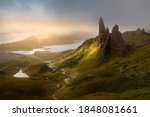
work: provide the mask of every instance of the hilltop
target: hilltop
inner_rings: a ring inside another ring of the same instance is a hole
[[[125,32],[122,34],[124,39],[128,45],[129,44],[132,45],[134,47],[138,47],[143,46],[149,44],[150,44],[150,33],[145,32],[145,30],[143,29],[139,29],[141,28],[138,29],[134,31],[129,31]]]

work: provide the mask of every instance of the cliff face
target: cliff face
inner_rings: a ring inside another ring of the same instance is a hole
[[[124,49],[125,44],[121,33],[119,30],[119,26],[117,25],[115,25],[112,30],[111,38],[110,42],[111,44],[111,48],[118,49]]]
[[[105,29],[105,25],[103,20],[101,16],[100,18],[99,23],[99,36],[100,50],[98,54],[99,54],[100,59],[104,56],[109,54],[112,49],[115,50],[119,50],[123,51],[125,49],[125,45],[121,32],[119,30],[119,26],[117,25],[114,26],[112,30],[112,33],[110,33],[108,27]]]
[[[108,55],[110,52],[110,42],[111,36],[109,32],[109,31],[108,27],[103,34],[99,35],[100,43],[100,49],[98,55],[99,53],[99,58],[102,58],[104,55]]]
[[[99,35],[103,34],[104,32],[105,34],[105,27],[104,22],[102,17],[100,17],[99,24]]]

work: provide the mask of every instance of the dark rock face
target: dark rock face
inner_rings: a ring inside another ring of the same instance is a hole
[[[124,49],[124,44],[125,46],[124,42],[121,32],[119,30],[119,26],[117,25],[115,25],[112,30],[111,38],[110,42],[111,44],[111,48],[116,49]]]
[[[103,34],[104,32],[105,34],[105,27],[104,22],[102,17],[100,17],[99,24],[99,35]]]
[[[144,27],[142,30],[142,33],[146,33]]]
[[[38,72],[51,72],[52,70],[52,68],[48,67],[48,65],[47,64],[43,64],[40,68],[40,71]]]
[[[101,59],[104,55],[108,55],[110,52],[110,37],[109,30],[108,27],[103,35],[103,38],[101,35],[100,40],[101,38],[100,44],[101,44],[99,56]]]
[[[119,26],[117,25],[114,26],[112,30],[112,33],[109,33],[109,31],[108,26],[105,30],[105,25],[103,20],[101,16],[100,18],[99,27],[99,38],[100,46],[100,50],[98,54],[99,58],[101,59],[103,56],[108,55],[109,55],[109,54],[112,49],[115,50],[113,49],[124,51],[125,45],[121,32],[119,30]]]
[[[140,29],[139,27],[136,31],[137,34],[145,34],[146,33],[144,28]]]

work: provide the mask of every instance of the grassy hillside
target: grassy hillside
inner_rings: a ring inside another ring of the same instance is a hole
[[[150,55],[150,45],[145,46],[136,50],[133,52],[127,57],[119,57],[114,55],[110,59],[106,59],[102,62],[98,62],[97,57],[97,50],[96,46],[92,45],[84,51],[83,48],[76,51],[78,54],[75,53],[71,55],[68,59],[62,62],[62,58],[60,62],[60,66],[63,64],[63,67],[66,67],[66,71],[67,75],[71,77],[73,74],[76,75],[76,78],[71,78],[69,84],[65,85],[65,87],[61,90],[56,93],[56,97],[58,97],[58,99],[149,99],[150,97],[150,84],[149,86],[150,80],[150,59],[149,61]],[[71,59],[74,61],[72,65]],[[67,65],[65,64],[64,63],[67,63]]]
[[[27,56],[23,56],[15,57],[5,61],[0,62],[0,99],[150,99],[150,44],[148,44],[149,34],[147,33],[127,32],[123,35],[126,42],[131,45],[134,44],[134,48],[130,51],[129,51],[127,56],[122,56],[121,51],[111,50],[111,51],[109,56],[105,56],[100,62],[98,54],[100,50],[98,43],[98,37],[90,39],[84,42],[81,46],[74,50],[70,50],[58,53],[48,53],[38,52],[33,55]],[[28,79],[20,79],[11,77],[21,69],[31,77]],[[143,37],[143,41],[141,41]]]
[[[23,57],[11,59],[4,62],[0,62],[0,99],[53,99],[51,95],[52,95],[55,90],[57,89],[56,85],[58,84],[56,83],[61,81],[59,80],[58,80],[56,76],[57,76],[60,74],[56,73],[57,74],[46,71],[43,72],[42,69],[45,64],[34,56],[23,56]],[[13,75],[21,69],[31,77],[28,79],[24,79],[14,78]],[[56,80],[55,78],[56,77]],[[49,79],[46,79],[47,78]]]
[[[134,46],[140,46],[145,45],[149,43],[150,43],[150,33],[142,32],[141,30],[138,30],[134,31],[130,31],[123,33],[123,37],[126,43],[131,45]]]

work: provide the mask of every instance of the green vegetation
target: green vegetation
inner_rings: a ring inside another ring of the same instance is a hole
[[[58,53],[37,52],[33,55],[27,56],[20,56],[14,57],[5,61],[0,62],[0,99],[54,99],[54,95],[58,99],[150,99],[150,47],[149,40],[150,34],[146,33],[143,33],[136,31],[132,32],[127,32],[123,34],[125,40],[130,46],[132,45],[137,48],[131,48],[133,51],[129,51],[127,56],[122,56],[121,52],[112,50],[110,53],[110,56],[106,56],[100,61],[98,57],[99,47],[96,42],[93,42],[93,39],[90,39],[85,42],[78,48],[74,50],[70,50]],[[11,77],[21,69],[31,77],[28,79],[20,79]]]
[[[149,61],[150,55],[150,45],[148,45],[141,48],[139,48],[133,52],[127,57],[119,57],[115,55],[111,55],[113,56],[109,59],[106,59],[100,63],[97,60],[95,56],[97,52],[96,51],[91,55],[93,56],[88,56],[90,52],[90,46],[87,50],[83,57],[79,60],[78,60],[76,65],[70,69],[68,71],[69,74],[76,74],[77,78],[72,80],[71,83],[62,90],[56,93],[56,96],[60,99],[149,99],[150,93],[150,84],[149,86],[150,80],[150,59]],[[146,92],[145,90],[146,87]]]
[[[1,78],[0,83],[0,99],[52,99],[51,94],[52,96],[52,93],[56,90],[55,85],[52,81],[48,80],[50,81],[39,80],[25,79],[12,78],[3,79],[3,81]]]
[[[150,33],[143,32],[139,29],[135,31],[130,31],[123,33],[123,37],[127,44],[129,44],[133,46],[140,46],[150,43]]]
[[[61,79],[57,79],[58,77],[63,76],[58,73],[51,73],[47,71],[42,72],[41,67],[42,69],[44,65],[45,67],[45,63],[42,62],[33,56],[24,56],[19,58],[16,58],[3,62],[0,63],[0,99],[53,99],[52,96],[52,95],[57,88],[57,86],[56,88],[57,83],[61,81]],[[13,78],[12,76],[21,69],[23,69],[26,73],[30,75],[30,77],[29,79],[25,79]],[[55,78],[56,77],[56,80]],[[46,79],[47,78],[49,79]]]

